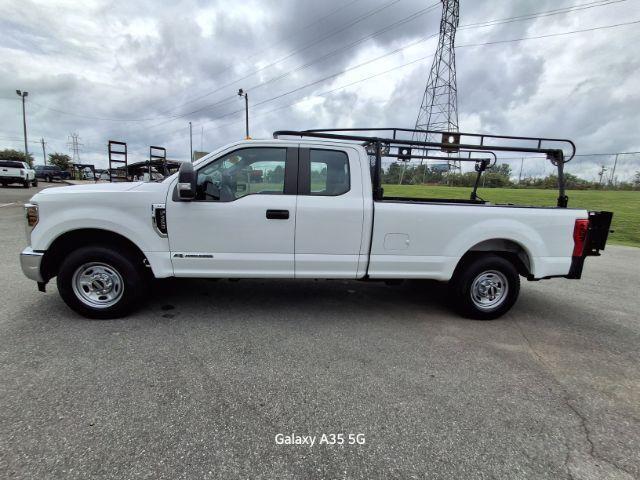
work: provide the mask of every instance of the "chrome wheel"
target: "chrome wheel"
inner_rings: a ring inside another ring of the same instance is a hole
[[[502,304],[507,297],[509,286],[506,276],[500,272],[495,270],[489,270],[481,273],[473,280],[470,293],[472,301],[477,308],[483,310],[493,310]]]
[[[96,262],[92,262],[80,266],[74,273],[72,279],[72,288],[77,298],[86,305],[93,308],[102,309],[110,307],[114,305],[122,298],[124,291],[124,282],[122,277],[116,269],[104,263]]]

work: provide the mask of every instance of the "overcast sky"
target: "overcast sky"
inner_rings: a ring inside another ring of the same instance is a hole
[[[42,149],[36,141],[44,136],[48,152],[68,152],[68,134],[76,131],[82,139],[81,161],[106,166],[108,139],[127,141],[132,161],[147,159],[149,145],[166,146],[169,158],[186,159],[189,154],[189,120],[193,123],[194,149],[209,151],[244,135],[243,101],[235,94],[240,86],[249,91],[252,137],[269,137],[273,130],[351,126],[414,126],[436,45],[441,10],[436,0],[293,0],[160,2],[146,1],[2,0],[0,12],[0,148],[23,148],[21,108],[15,89],[29,90],[27,105],[29,149],[42,164]],[[500,0],[477,2],[462,0],[460,24],[456,44],[460,130],[523,135],[542,135],[574,138],[580,153],[640,151],[640,58],[637,47],[640,36],[640,23],[540,39],[475,46],[470,45],[581,30],[640,20],[640,1]],[[578,157],[567,170],[594,179],[600,163],[613,161],[610,157]],[[483,26],[477,23],[561,9],[579,5],[591,7],[527,20]],[[622,158],[617,170],[623,177],[640,168],[639,155]],[[524,173],[539,174],[552,169],[541,161]]]

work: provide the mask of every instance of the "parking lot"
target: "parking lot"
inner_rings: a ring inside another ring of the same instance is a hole
[[[91,322],[71,312],[58,297],[54,281],[43,295],[21,272],[17,255],[25,244],[21,205],[36,189],[0,188],[0,231],[2,235],[0,291],[0,478],[9,478],[369,478],[522,478],[623,479],[640,477],[640,248],[609,246],[601,258],[589,258],[582,281],[555,280],[523,283],[520,300],[507,316],[492,322],[469,321],[453,315],[442,301],[442,288],[438,284],[414,282],[393,286],[375,283],[332,281],[161,281],[147,302],[129,319]],[[276,434],[318,436],[323,434],[364,434],[365,445],[277,445]]]

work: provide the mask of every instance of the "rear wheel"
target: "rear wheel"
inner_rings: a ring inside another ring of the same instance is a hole
[[[488,320],[497,318],[508,312],[518,298],[520,287],[520,279],[517,271],[513,264],[504,258],[494,254],[487,254],[467,260],[457,268],[450,283],[450,290],[454,308],[465,317],[482,320]]]
[[[31,185],[34,187],[37,187],[38,186],[38,182],[37,178],[34,178],[32,181]]]
[[[28,180],[29,179],[24,179],[26,180],[23,180],[22,184],[23,188],[29,188],[30,184]]]
[[[46,175],[48,176],[45,176],[45,181],[49,183],[52,182],[52,177],[50,175]]]
[[[106,319],[123,317],[131,311],[140,297],[145,285],[142,268],[133,257],[101,246],[88,246],[79,249],[70,254],[63,262],[59,270],[57,278],[57,285],[61,296],[67,305],[75,311],[84,316],[90,318]]]

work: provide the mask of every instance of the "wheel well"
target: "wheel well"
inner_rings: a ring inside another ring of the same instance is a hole
[[[490,239],[478,243],[470,248],[463,256],[456,267],[456,271],[467,261],[485,253],[492,253],[500,256],[511,262],[515,267],[520,275],[528,279],[533,278],[530,258],[525,249],[519,244],[513,241],[505,239]]]
[[[61,264],[62,260],[68,255],[78,248],[89,245],[100,245],[108,247],[114,247],[121,253],[125,252],[137,261],[144,263],[146,258],[142,251],[130,240],[119,234],[108,230],[96,229],[79,229],[64,233],[54,240],[54,241],[46,251],[44,255],[41,270],[45,282],[56,276]]]

